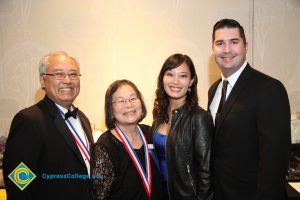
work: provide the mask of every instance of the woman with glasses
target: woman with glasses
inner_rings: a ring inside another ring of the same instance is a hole
[[[148,145],[147,138],[149,134],[149,126],[137,124],[146,116],[146,109],[142,95],[135,85],[131,82],[127,80],[119,80],[112,83],[106,91],[105,100],[105,122],[108,129],[105,133],[103,133],[95,144],[93,148],[91,163],[91,172],[93,187],[93,193],[94,199],[116,199],[140,200],[153,199],[162,200],[162,191],[161,182],[159,178],[159,173],[153,160],[150,154],[150,146]]]
[[[153,112],[154,122],[153,120],[152,132],[155,148],[159,161],[160,170],[164,183],[164,199],[198,199],[205,200],[212,199],[211,176],[210,167],[211,169],[211,146],[213,130],[213,126],[212,119],[208,112],[198,106],[197,85],[197,75],[192,60],[186,55],[178,54],[174,54],[167,59],[163,65],[158,77],[156,95]]]

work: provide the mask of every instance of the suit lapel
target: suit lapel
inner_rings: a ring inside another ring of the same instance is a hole
[[[209,107],[211,103],[216,92],[218,86],[222,79],[221,78],[217,80],[211,87],[208,93],[208,109],[209,111]]]
[[[65,140],[67,144],[72,150],[80,161],[82,161],[83,164],[84,162],[84,161],[80,152],[78,148],[76,143],[75,143],[74,139],[70,130],[66,124],[64,119],[58,114],[57,118],[54,120],[55,124],[58,129],[60,133],[63,137]]]
[[[79,112],[78,112],[81,123],[84,131],[87,137],[90,144],[91,146],[94,142],[92,134],[91,126],[90,125],[86,119],[85,115],[79,110]]]
[[[71,132],[62,116],[61,116],[53,102],[46,96],[45,97],[43,101],[45,102],[51,116],[52,115],[54,118],[54,123],[57,128],[64,139],[66,143],[69,147],[74,153],[77,158],[85,165],[85,163],[79,150],[75,142]]]
[[[226,117],[230,112],[233,106],[238,99],[238,96],[245,91],[243,89],[248,81],[252,69],[248,63],[247,65],[239,77],[228,97],[222,109],[222,111],[219,116],[217,128],[216,126],[216,131],[217,133],[222,124],[222,123]]]

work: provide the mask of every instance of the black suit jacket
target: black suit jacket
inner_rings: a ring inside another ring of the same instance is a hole
[[[288,97],[285,89],[281,82],[253,69],[248,64],[243,71],[234,86],[224,105],[219,117],[219,122],[215,128],[213,161],[214,175],[215,196],[216,200],[281,200],[285,198],[285,178],[288,166],[291,137],[290,122],[290,110]],[[221,79],[220,79],[212,85],[208,92],[209,100],[208,105],[210,105]]]
[[[45,95],[45,98],[35,105],[25,109],[16,114],[13,120],[7,141],[4,156],[3,167],[5,184],[8,200],[15,200],[38,199],[42,200],[74,199],[86,200],[91,199],[90,184],[88,179],[70,178],[80,175],[87,175],[88,171],[81,154],[65,122],[54,103]],[[22,191],[7,177],[22,161],[37,177]],[[91,127],[88,118],[79,110],[80,121],[90,143],[93,143]],[[47,175],[69,175],[69,178],[63,178],[47,180]]]

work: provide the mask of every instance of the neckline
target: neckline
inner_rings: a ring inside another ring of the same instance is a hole
[[[110,130],[110,134],[111,136],[118,144],[119,145],[123,147],[125,149],[124,145],[123,145],[122,141],[120,141]],[[140,150],[142,147],[143,149],[144,144],[143,146],[143,143],[139,149],[136,148],[132,148],[135,150]]]
[[[160,136],[164,136],[167,137],[167,134],[159,133],[161,132],[156,131],[156,134]]]

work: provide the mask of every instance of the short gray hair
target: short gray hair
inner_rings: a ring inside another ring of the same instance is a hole
[[[52,52],[42,57],[42,58],[39,63],[39,75],[41,76],[46,73],[47,65],[48,67],[48,62],[49,58],[57,55],[62,55],[67,57],[71,59],[75,62],[78,67],[79,72],[80,74],[80,65],[77,59],[73,57],[72,57],[65,52],[63,51],[54,51],[56,52]]]

